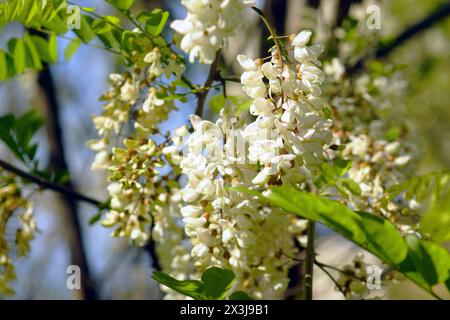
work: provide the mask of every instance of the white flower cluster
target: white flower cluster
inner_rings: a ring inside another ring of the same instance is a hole
[[[229,125],[237,122],[237,118],[222,119],[215,123],[202,120],[196,116],[191,116],[194,132],[186,141],[188,152],[181,162],[182,172],[187,175],[188,181],[181,193],[186,204],[181,209],[186,235],[190,238],[192,245],[191,253],[196,269],[200,272],[212,265],[233,269],[240,287],[258,298],[280,298],[287,286],[288,280],[286,276],[290,261],[288,257],[296,255],[291,235],[286,232],[290,222],[287,216],[269,208],[261,207],[258,201],[240,192],[226,187],[251,186],[247,183],[258,173],[255,165],[243,165],[232,162],[225,163],[214,152],[217,148],[217,144],[224,144],[224,148],[231,148],[235,137]],[[217,130],[222,133],[223,140],[219,141],[217,134]],[[197,151],[203,147],[206,154],[198,154]]]
[[[323,48],[319,45],[307,46],[311,36],[311,31],[303,31],[292,39],[291,43],[294,48],[294,56],[297,63],[292,69],[290,64],[283,61],[282,53],[277,50],[272,51],[272,60],[263,64],[260,60],[254,61],[242,55],[238,56],[238,61],[245,70],[241,77],[241,81],[244,91],[254,100],[249,111],[257,117],[255,121],[246,127],[243,133],[244,138],[249,142],[249,160],[258,162],[262,169],[252,182],[259,185],[267,183],[270,178],[280,179],[285,184],[297,185],[306,181],[317,172],[317,166],[326,159],[325,149],[332,139],[332,135],[329,129],[331,125],[331,120],[326,119],[320,114],[324,103],[320,96],[321,92],[320,85],[324,76],[320,68],[321,63],[317,60]]]
[[[191,63],[197,58],[201,63],[210,64],[214,61],[216,53],[223,45],[228,38],[234,35],[236,29],[243,19],[243,14],[242,10],[255,4],[254,0],[182,0],[181,3],[187,8],[187,17],[183,20],[176,20],[170,25],[174,30],[183,35],[181,43],[181,49],[189,54],[189,59]]]
[[[253,100],[250,112],[256,119],[234,116],[233,107],[228,104],[222,111],[219,120],[215,123],[204,120],[197,116],[190,116],[194,132],[188,136],[187,130],[179,130],[173,139],[174,145],[163,150],[169,158],[178,160],[182,171],[187,177],[187,182],[181,193],[186,205],[181,208],[186,235],[190,238],[193,247],[191,252],[197,270],[201,271],[212,265],[231,268],[237,276],[239,287],[257,298],[281,298],[287,287],[288,281],[287,272],[296,253],[293,239],[298,236],[305,245],[303,234],[306,227],[305,222],[293,218],[271,207],[263,206],[253,197],[238,191],[236,186],[264,190],[267,185],[285,183],[305,187],[317,171],[317,166],[325,160],[325,150],[332,137],[329,128],[332,123],[321,116],[322,101],[319,87],[323,77],[317,58],[321,51],[319,46],[307,46],[311,33],[305,30],[292,40],[297,64],[291,69],[292,63],[274,49],[271,61],[264,64],[239,55],[238,60],[245,70],[241,78],[243,89]],[[242,150],[237,147],[241,140],[249,147]],[[187,148],[181,157],[175,152],[182,147]]]
[[[166,192],[159,194],[155,202],[153,212],[154,224],[152,232],[152,240],[157,244],[156,249],[158,260],[162,270],[179,280],[187,280],[193,274],[194,270],[192,263],[192,259],[188,247],[185,242],[185,236],[184,231],[180,223],[181,194],[179,189],[175,187],[171,189],[170,193]],[[164,299],[171,300],[176,300],[185,299],[186,297],[165,286],[161,285],[161,290],[167,293]]]

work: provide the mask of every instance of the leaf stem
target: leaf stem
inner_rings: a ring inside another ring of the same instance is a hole
[[[272,27],[267,19],[264,14],[262,10],[256,7],[252,7],[253,10],[259,15],[261,19],[264,23],[268,30],[274,42],[276,47],[279,52],[281,61],[282,61],[282,47],[278,40],[279,37],[277,35],[275,31]]]
[[[315,237],[315,221],[309,220],[307,232],[307,243],[305,263],[305,283],[304,281],[305,299],[308,300],[313,300],[313,272],[315,257],[314,243]]]

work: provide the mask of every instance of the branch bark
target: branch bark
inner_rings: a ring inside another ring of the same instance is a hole
[[[65,224],[64,228],[70,250],[70,263],[79,266],[81,271],[81,289],[75,291],[76,298],[89,300],[93,300],[97,299],[97,292],[93,281],[91,275],[85,249],[83,243],[82,227],[79,219],[77,203],[74,198],[73,194],[65,192],[60,194],[60,200],[64,210],[63,221]],[[56,172],[70,172],[65,157],[65,152],[62,137],[63,135],[60,123],[60,107],[56,95],[55,87],[52,75],[49,69],[46,68],[38,73],[38,84],[45,102],[44,104],[47,122],[47,136],[49,144],[50,162],[49,167]],[[73,184],[69,177],[69,181],[63,186],[69,190],[73,189]]]
[[[32,174],[28,173],[21,169],[12,165],[1,159],[0,160],[0,165],[3,169],[12,173],[22,178],[39,186],[40,188],[54,191],[65,195],[74,199],[86,202],[100,208],[104,207],[104,203],[100,201],[87,196],[77,192],[72,189],[62,185],[48,181],[42,178]]]
[[[220,51],[217,53],[214,61],[210,68],[208,76],[203,86],[203,90],[198,94],[198,98],[197,105],[194,113],[200,117],[202,117],[204,106],[207,96],[209,92],[209,88],[212,84],[216,78],[217,74],[217,69],[220,57]]]
[[[340,27],[349,13],[352,4],[360,2],[360,0],[340,0],[338,6],[336,14],[335,24],[334,27]]]
[[[377,49],[373,56],[379,59],[384,57],[390,54],[393,50],[412,38],[413,37],[429,28],[435,24],[447,18],[450,14],[450,4],[445,4],[447,5],[440,6],[429,15],[418,22],[412,25],[407,28],[392,41],[388,44]],[[357,61],[352,67],[348,69],[348,73],[352,74],[362,68],[368,60],[372,58],[372,56],[366,56]]]

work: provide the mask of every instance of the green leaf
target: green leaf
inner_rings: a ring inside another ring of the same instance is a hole
[[[121,21],[120,18],[119,18],[115,16],[104,16],[103,19],[107,22],[114,25],[119,26],[120,26]]]
[[[448,281],[450,268],[450,256],[444,248],[432,242],[420,239],[408,237],[406,241],[395,227],[387,220],[365,212],[354,212],[340,203],[284,186],[270,187],[271,192],[262,198],[271,204],[308,219],[320,222],[372,253],[404,274],[423,288],[430,291],[431,286]],[[247,190],[240,188],[239,191],[255,194],[255,191]]]
[[[98,34],[103,34],[107,33],[111,31],[113,27],[110,23],[104,20],[95,20],[92,25],[92,30],[93,30],[95,34],[100,35]]]
[[[101,33],[97,34],[98,39],[106,46],[104,47],[112,48],[118,45],[118,43],[112,32],[108,32],[104,33]]]
[[[128,10],[133,4],[134,0],[108,0],[108,2],[112,4],[115,7],[120,10]]]
[[[95,12],[96,8],[92,7],[82,7],[81,9],[86,12],[93,13],[91,12]]]
[[[346,178],[347,179],[342,179],[339,181],[341,185],[352,193],[352,194],[359,195],[361,194],[361,190],[358,184],[354,181]]]
[[[8,79],[8,72],[6,59],[6,55],[4,50],[2,49],[0,49],[0,81],[4,81]]]
[[[11,114],[7,114],[1,117],[0,118],[0,138],[6,145],[19,159],[23,160],[22,156],[16,142],[12,133],[12,129],[14,125],[15,121],[15,116]]]
[[[37,149],[37,144],[30,144],[31,139],[44,122],[33,109],[16,118],[13,114],[8,114],[0,118],[0,138],[6,145],[17,157],[21,161],[28,165],[32,166]]]
[[[184,103],[188,101],[187,100],[186,94],[182,93],[178,94],[179,93],[175,93],[168,96],[163,96],[162,99],[167,100],[179,100],[179,101]]]
[[[447,199],[440,200],[435,203],[426,214],[422,216],[420,224],[420,231],[423,233],[429,234],[432,240],[439,243],[442,243],[450,240],[450,197],[445,198]]]
[[[235,291],[230,295],[229,300],[252,300],[252,298],[246,293],[242,291]]]
[[[204,284],[204,289],[206,296],[210,299],[220,300],[224,298],[230,289],[235,279],[234,273],[230,270],[217,268],[218,267],[211,267],[204,272],[201,279]]]
[[[321,174],[318,180],[326,183],[327,184],[332,186],[335,185],[338,180],[351,168],[352,162],[350,161],[338,158],[332,161],[323,163],[321,164],[320,169]]]
[[[20,39],[12,39],[12,45],[14,49],[10,51],[13,52],[14,62],[14,66],[16,73],[22,73],[25,69],[26,65],[26,61],[25,46],[23,39],[18,38]]]
[[[44,124],[45,122],[38,114],[35,110],[31,109],[22,115],[16,118],[15,123],[15,130],[17,131],[16,135],[19,145],[25,147],[29,144],[32,137]]]
[[[26,23],[30,23],[38,12],[39,10],[38,2],[34,1],[33,1],[29,7],[27,9],[29,10],[26,10],[25,17]]]
[[[43,38],[39,36],[35,35],[32,35],[31,38],[39,55],[42,60],[48,63],[52,63],[52,56],[51,56],[48,42]]]
[[[64,54],[66,60],[68,61],[75,53],[79,47],[80,43],[81,42],[77,39],[73,39],[66,48]]]
[[[145,12],[141,13],[138,17],[138,21],[145,24],[145,30],[155,37],[159,35],[162,31],[169,17],[169,13],[158,8],[153,10],[149,13],[150,12]]]
[[[235,111],[235,115],[238,116],[243,112],[249,110],[251,105],[252,105],[252,100],[250,99],[245,98],[241,97],[232,97],[232,100],[236,108]]]
[[[68,27],[65,20],[61,17],[55,12],[53,12],[52,15],[51,19],[44,21],[42,24],[45,28],[54,32],[58,34],[63,34],[67,32],[68,31]]]
[[[399,137],[401,133],[401,129],[398,127],[394,126],[387,130],[385,134],[385,138],[390,142],[396,141]]]
[[[50,60],[52,63],[56,63],[58,60],[57,40],[57,38],[56,34],[51,34],[48,41],[48,48],[49,52]]]
[[[121,35],[121,47],[129,51],[136,49],[135,40],[137,36],[136,33],[126,30]]]
[[[204,289],[204,285],[201,281],[193,280],[188,280],[180,281],[164,273],[165,272],[156,271],[152,273],[152,278],[158,282],[182,294],[190,297],[197,300],[205,300],[204,293],[203,294]]]
[[[218,113],[222,110],[225,105],[227,101],[231,103],[232,103],[235,108],[235,115],[239,116],[243,111],[249,110],[250,107],[252,103],[252,100],[245,97],[239,96],[227,96],[227,98],[224,97],[223,94],[219,94],[211,97],[209,101],[210,107],[213,112]]]
[[[28,33],[25,33],[24,38],[25,45],[28,53],[29,53],[31,60],[31,66],[29,67],[36,69],[41,69],[42,67],[41,57],[40,56],[38,50],[35,45],[31,37]]]
[[[218,113],[221,111],[224,106],[225,102],[225,98],[223,94],[219,94],[211,97],[209,101],[210,107],[213,112]]]
[[[235,279],[234,273],[230,270],[217,268],[218,267],[211,267],[204,272],[200,281],[196,280],[188,280],[180,281],[162,272],[156,271],[153,273],[152,278],[162,284],[180,293],[198,300],[217,300],[224,299],[227,295],[233,284]]]
[[[100,221],[100,220],[102,216],[102,212],[101,211],[97,213],[90,217],[88,224],[90,225],[94,225],[95,224],[99,221]]]
[[[266,199],[271,203],[288,211],[308,219],[321,222],[340,234],[364,248],[370,251],[388,263],[395,264],[400,263],[406,257],[408,249],[405,242],[399,233],[391,223],[384,219],[364,212],[354,212],[344,205],[337,202],[314,195],[306,193],[285,186],[271,187],[271,193]]]
[[[444,282],[449,278],[450,266],[450,255],[444,248],[432,242],[417,238],[415,235],[408,235],[406,239],[409,249],[409,256],[413,264],[418,271],[429,286]]]
[[[86,43],[92,40],[95,36],[95,34],[91,26],[92,25],[94,20],[92,18],[88,16],[82,15],[80,18],[80,28],[78,29],[73,29],[73,32],[85,43]]]

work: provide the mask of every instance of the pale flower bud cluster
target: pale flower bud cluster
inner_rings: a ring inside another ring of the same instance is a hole
[[[374,265],[375,268],[380,268],[379,272],[373,272],[373,274],[368,274],[369,267],[364,260],[364,255],[358,253],[354,258],[350,264],[343,266],[336,281],[339,286],[341,291],[345,294],[346,299],[353,300],[358,300],[379,299],[380,289],[386,284],[382,278],[382,271],[381,267]]]
[[[416,223],[409,213],[413,213],[417,203],[404,201],[400,197],[394,201],[389,198],[389,188],[404,181],[407,177],[407,173],[415,166],[415,152],[410,134],[407,130],[408,125],[401,120],[407,118],[402,115],[402,105],[399,98],[404,94],[404,81],[395,74],[391,76],[381,76],[363,75],[353,81],[342,78],[345,68],[341,62],[336,58],[329,63],[325,65],[327,80],[326,93],[334,97],[330,102],[332,108],[337,116],[333,124],[334,144],[346,146],[334,155],[352,161],[352,165],[348,172],[348,177],[358,184],[360,190],[360,194],[351,194],[347,202],[354,208],[371,212],[385,217],[397,225],[400,230],[408,229]],[[387,121],[386,115],[396,121]]]
[[[167,183],[159,177],[158,168],[163,166],[164,162],[160,151],[164,146],[157,145],[150,137],[159,132],[158,125],[168,119],[169,113],[175,108],[173,99],[164,99],[174,93],[175,86],[164,86],[155,80],[165,75],[171,81],[172,75],[179,76],[184,67],[178,60],[177,56],[173,54],[169,55],[163,64],[162,53],[159,48],[155,47],[146,54],[134,57],[135,63],[133,71],[122,74],[110,74],[110,89],[101,98],[106,101],[102,115],[92,117],[100,139],[88,141],[88,146],[97,153],[92,166],[93,170],[99,169],[108,171],[108,179],[110,183],[107,189],[110,196],[109,209],[102,222],[103,226],[115,227],[113,236],[127,237],[139,245],[144,245],[149,238],[149,226],[152,222],[151,211],[151,206],[155,199]]]
[[[139,245],[145,244],[149,237],[147,227],[151,222],[151,213],[150,208],[153,198],[157,196],[159,184],[159,178],[156,168],[162,166],[161,161],[156,152],[156,144],[151,140],[142,139],[138,140],[130,139],[125,139],[123,148],[114,147],[112,151],[112,160],[108,169],[110,183],[108,187],[108,191],[111,197],[110,202],[110,210],[106,215],[102,223],[105,227],[118,226],[115,230],[113,234],[120,237],[127,237],[134,241]]]
[[[197,58],[201,63],[210,64],[214,61],[216,53],[224,44],[229,38],[235,34],[235,30],[240,24],[243,18],[243,8],[253,6],[256,2],[252,0],[182,0],[181,3],[187,10],[187,15],[184,20],[176,20],[170,25],[174,30],[183,36],[180,46],[182,50],[189,54],[189,59],[191,63]]]
[[[14,291],[10,286],[10,282],[16,279],[15,268],[13,261],[13,257],[19,258],[27,256],[30,250],[30,243],[34,238],[37,228],[35,219],[33,213],[33,203],[24,197],[16,181],[16,177],[10,174],[5,174],[0,168],[0,297],[13,295]],[[11,223],[11,221],[15,216],[19,223]],[[6,234],[15,234],[13,239]]]

